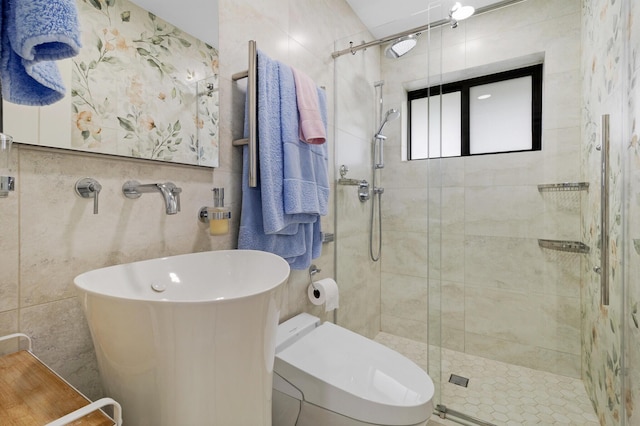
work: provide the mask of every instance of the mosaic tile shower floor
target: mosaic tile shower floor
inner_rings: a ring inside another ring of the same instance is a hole
[[[581,380],[504,363],[445,349],[442,349],[443,400],[448,408],[499,425],[515,426],[528,425],[565,425],[598,426],[599,422],[588,398]],[[375,340],[401,353],[426,370],[428,345],[408,339],[381,332],[376,336]],[[470,379],[468,388],[448,383],[450,374],[456,374]],[[429,426],[448,425],[459,425],[455,422],[435,418],[430,421]]]

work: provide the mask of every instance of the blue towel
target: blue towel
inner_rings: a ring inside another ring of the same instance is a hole
[[[10,4],[7,28],[12,48],[19,56],[29,61],[48,61],[68,58],[78,55],[81,46],[77,7],[74,0],[3,0]]]
[[[1,35],[0,70],[0,78],[2,89],[2,96],[4,100],[18,104],[36,106],[48,105],[63,99],[65,90],[59,71],[55,62],[47,61],[43,62],[29,63],[27,67],[23,64],[23,60],[10,48],[8,38],[3,30]]]
[[[248,147],[243,148],[243,190],[241,219],[238,242],[238,248],[268,251],[276,254],[287,260],[292,269],[305,269],[309,267],[311,260],[320,256],[316,241],[321,241],[320,226],[320,217],[316,214],[285,214],[283,196],[284,164],[282,130],[282,125],[291,115],[295,123],[294,132],[298,135],[297,108],[295,101],[291,104],[289,100],[291,96],[295,99],[295,85],[282,84],[282,70],[290,72],[290,68],[269,58],[258,50],[258,129],[259,151],[259,188],[249,188],[248,183]],[[246,108],[245,104],[245,136],[248,128]],[[286,119],[282,113],[283,109],[289,111]]]
[[[305,233],[306,249],[305,253],[297,257],[286,259],[292,269],[301,270],[307,269],[311,265],[311,260],[320,257],[322,253],[322,241],[321,222],[318,216],[318,220],[312,224],[305,224],[300,226],[305,228]]]
[[[328,164],[328,151],[327,144],[310,144],[300,141],[298,111],[297,107],[294,76],[290,67],[281,65],[280,73],[281,103],[282,139],[284,152],[283,187],[284,210],[286,214],[299,214],[326,215],[328,211],[329,189]],[[319,90],[319,105],[323,119],[326,135],[326,98],[323,90]]]
[[[263,228],[266,234],[273,234],[296,235],[300,223],[315,223],[316,217],[309,215],[299,215],[287,214],[284,209],[283,190],[283,172],[284,164],[281,119],[281,112],[282,104],[292,92],[295,99],[295,88],[292,82],[291,87],[281,86],[280,81],[280,70],[288,67],[275,61],[258,50],[258,94],[257,99],[258,131],[260,167],[260,182],[262,193]],[[295,100],[292,107],[295,115],[295,105]],[[297,122],[294,130],[298,132]],[[297,115],[293,116],[297,121]]]
[[[311,229],[307,228],[307,236],[312,235],[308,243],[308,249],[302,257],[294,260],[290,267],[297,269],[294,265],[309,265],[311,260],[320,256],[322,249],[321,223],[319,215],[327,215],[330,190],[329,185],[328,162],[328,144],[309,144],[300,140],[297,101],[295,90],[295,81],[291,67],[280,64],[281,112],[284,166],[283,173],[283,197],[285,213],[297,216],[306,215],[316,218]],[[326,93],[318,88],[319,105],[326,135],[327,119]]]
[[[265,234],[263,226],[262,203],[261,188],[250,188],[248,182],[248,147],[244,146],[243,153],[242,206],[238,242],[238,249],[246,249],[266,251],[279,255],[287,260],[303,256],[307,251],[307,240],[305,232],[306,228],[301,226],[297,233],[292,235]]]
[[[80,46],[80,39],[76,5],[73,0],[1,0],[2,20],[0,27],[0,78],[3,98],[8,101],[19,104],[35,106],[49,105],[63,98],[66,91],[56,63],[51,60],[70,57],[78,53]]]

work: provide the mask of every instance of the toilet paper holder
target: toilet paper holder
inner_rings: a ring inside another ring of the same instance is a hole
[[[313,280],[313,276],[321,271],[315,264],[311,264],[308,271],[309,273],[309,277],[310,283],[313,289],[313,291],[314,297],[319,298],[320,296],[320,292],[316,287]]]

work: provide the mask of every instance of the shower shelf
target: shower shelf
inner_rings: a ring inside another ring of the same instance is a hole
[[[357,186],[361,184],[362,180],[357,179],[345,178],[341,178],[338,180],[338,184],[341,185],[353,186]]]
[[[538,239],[538,243],[541,248],[543,248],[560,251],[586,254],[590,252],[590,247],[581,242],[569,241],[556,240]]]
[[[547,192],[570,191],[577,191],[588,190],[589,186],[589,182],[579,182],[575,183],[569,183],[547,184],[542,184],[538,185],[539,192]]]
[[[320,235],[322,235],[322,243],[327,243],[334,242],[335,240],[335,234],[333,233],[328,233],[324,232]]]

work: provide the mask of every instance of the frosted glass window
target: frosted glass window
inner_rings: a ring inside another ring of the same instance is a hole
[[[423,159],[428,158],[428,129],[429,125],[428,114],[428,98],[422,98],[411,101],[411,109],[410,148],[410,159]]]
[[[453,92],[440,95],[417,99],[411,101],[411,159],[420,159],[461,156],[461,92]]]
[[[526,67],[407,92],[410,119],[408,133],[409,160],[421,159],[542,150],[542,88],[543,64]]]
[[[532,77],[529,76],[471,87],[469,93],[470,154],[478,154],[528,150],[532,149]]]

